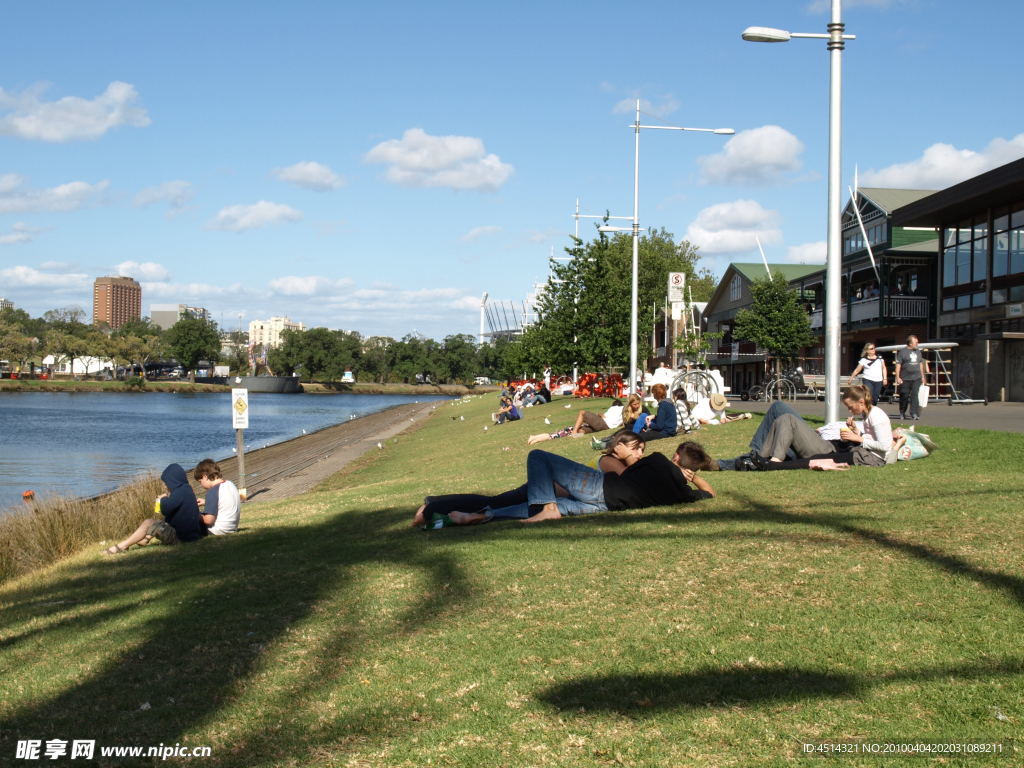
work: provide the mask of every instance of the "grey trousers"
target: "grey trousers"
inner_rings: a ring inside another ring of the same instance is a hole
[[[765,437],[758,453],[763,457],[785,460],[790,448],[800,459],[817,455],[835,453],[835,448],[832,443],[821,438],[816,431],[797,415],[792,413],[782,413],[775,420]]]

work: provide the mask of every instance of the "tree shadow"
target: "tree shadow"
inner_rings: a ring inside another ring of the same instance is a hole
[[[82,669],[81,678],[54,695],[43,694],[30,705],[8,706],[0,739],[0,754],[14,755],[16,739],[93,738],[97,744],[175,744],[200,723],[216,722],[221,709],[266,662],[266,652],[300,624],[322,612],[321,603],[341,597],[350,610],[366,610],[358,579],[368,566],[393,567],[416,574],[417,589],[403,597],[403,611],[386,619],[389,629],[400,634],[412,634],[446,618],[473,595],[456,558],[411,536],[386,529],[406,510],[350,510],[313,525],[256,529],[243,536],[212,537],[193,545],[155,548],[70,567],[64,581],[7,590],[2,624],[19,627],[4,637],[5,652],[25,663],[19,678],[29,687],[69,678],[68,668]],[[340,621],[333,614],[328,618],[330,638],[321,645],[311,672],[301,667],[287,677],[290,684],[281,696],[294,696],[297,687],[314,698],[340,670],[376,648],[375,627],[355,620]],[[240,747],[269,750],[281,731],[265,734],[258,722],[251,734],[235,725]],[[36,646],[65,654],[60,658],[35,656]],[[81,614],[82,603],[93,609]],[[45,645],[40,637],[52,631]]]
[[[553,685],[537,694],[537,699],[560,711],[576,711],[581,715],[590,712],[612,712],[629,716],[640,716],[659,711],[769,703],[783,703],[803,700],[862,696],[874,688],[902,681],[925,681],[954,678],[959,680],[1014,676],[1024,673],[1024,659],[1010,658],[985,663],[960,666],[946,665],[922,669],[909,669],[877,675],[856,675],[828,673],[799,667],[741,669],[708,667],[694,672],[671,674],[615,674],[591,676]]]

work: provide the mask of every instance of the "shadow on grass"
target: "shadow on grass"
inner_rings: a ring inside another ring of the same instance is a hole
[[[274,718],[296,701],[312,701],[359,665],[364,654],[389,640],[447,620],[472,592],[456,560],[409,532],[381,529],[406,510],[347,511],[316,525],[259,529],[238,536],[212,537],[193,545],[142,550],[66,568],[65,580],[5,591],[2,625],[13,629],[3,634],[4,652],[22,668],[6,670],[4,687],[43,688],[55,679],[74,680],[56,695],[41,695],[15,707],[8,696],[0,738],[0,755],[14,755],[17,739],[89,738],[99,745],[185,743],[198,724],[216,723],[222,712],[260,676],[272,692],[264,697]],[[225,728],[235,738],[231,750],[204,762],[221,766],[291,748],[293,754],[317,746],[316,735],[297,721],[278,721],[273,729],[260,719],[268,710]],[[360,579],[389,578],[392,571],[411,575],[412,589],[401,594],[402,613],[375,618],[376,598]],[[303,664],[284,659],[285,669],[267,671],[265,650],[283,642],[302,653],[302,645],[292,633],[308,621],[315,639],[313,657]],[[324,725],[334,735],[340,722],[355,732],[390,731],[394,726],[355,711]],[[80,614],[83,603],[92,610]]]
[[[862,686],[855,677],[794,668],[737,670],[709,668],[684,674],[633,675],[612,675],[584,678],[553,686],[537,696],[540,700],[560,710],[608,711],[629,714],[689,708],[723,706],[764,702],[781,702],[815,698],[830,698],[859,695]]]
[[[872,688],[902,681],[961,680],[1014,676],[1024,673],[1024,659],[1004,659],[987,663],[896,671],[877,676],[859,676],[827,673],[799,668],[765,669],[728,669],[710,668],[681,674],[605,675],[582,678],[551,686],[536,695],[539,700],[561,711],[596,712],[613,712],[628,715],[640,715],[657,711],[767,703],[783,703],[815,698],[832,698],[862,695]]]

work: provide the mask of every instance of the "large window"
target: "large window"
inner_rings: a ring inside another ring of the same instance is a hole
[[[992,243],[992,271],[993,287],[991,300],[992,304],[1000,304],[1017,300],[1012,297],[1021,294],[1015,289],[1019,287],[1020,277],[1024,272],[1024,204],[1018,204],[1009,208],[997,209],[994,213]]]
[[[741,298],[742,292],[742,281],[739,275],[734,275],[730,283],[730,301],[737,301]]]
[[[958,226],[946,228],[943,251],[942,280],[944,295],[942,309],[948,311],[986,305],[986,295],[983,289],[988,275],[990,242],[987,213],[962,221]]]

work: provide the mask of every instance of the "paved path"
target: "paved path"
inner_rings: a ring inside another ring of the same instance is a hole
[[[1024,403],[1016,403],[964,404],[949,406],[946,402],[931,403],[922,412],[919,429],[929,426],[950,427],[1016,432],[1024,432]],[[802,415],[824,418],[824,402],[807,399],[786,402]],[[730,410],[764,413],[771,404],[762,402],[745,401],[730,396]],[[894,423],[904,423],[899,420],[899,412],[896,404],[883,403],[880,407],[890,416]],[[847,414],[845,408],[840,407],[840,418],[845,418]],[[915,422],[904,422],[911,425]]]
[[[397,406],[281,443],[246,453],[245,463],[248,504],[276,501],[298,495],[309,491],[369,451],[377,449],[376,445],[423,422],[438,403],[430,402]],[[233,457],[219,462],[227,478],[237,477],[237,459]]]

